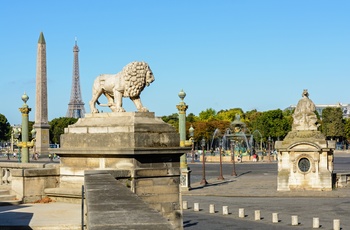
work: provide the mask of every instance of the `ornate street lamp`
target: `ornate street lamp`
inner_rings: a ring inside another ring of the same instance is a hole
[[[24,103],[21,108],[19,108],[22,114],[22,123],[21,128],[18,128],[14,129],[14,133],[15,139],[16,137],[15,143],[20,149],[19,157],[20,157],[22,163],[28,163],[29,161],[29,148],[34,146],[35,144],[35,138],[36,132],[34,128],[31,132],[32,136],[33,139],[29,143],[28,132],[28,125],[29,121],[28,117],[29,113],[31,110],[26,103],[28,101],[29,97],[24,93],[24,95],[22,95],[22,99]],[[21,142],[18,141],[19,136],[21,133]]]
[[[191,123],[191,127],[189,129],[190,138],[192,143],[192,150],[191,148],[192,159],[191,163],[194,163],[194,129]]]
[[[271,161],[270,157],[271,147],[271,138],[269,135],[268,140],[268,159],[270,163]]]
[[[222,150],[223,140],[219,140],[219,147],[220,163],[220,177],[219,175],[218,180],[224,180],[223,174],[222,171]]]
[[[234,176],[238,176],[237,175],[235,168],[235,160],[234,145],[234,141],[232,141],[231,145],[232,153],[232,157],[233,155],[232,159],[233,165],[232,174],[230,175]]]
[[[200,183],[201,185],[205,185],[209,183],[206,181],[205,174],[205,154],[204,149],[205,145],[205,141],[204,137],[201,141],[202,151],[202,164],[203,162],[202,167],[202,181]]]

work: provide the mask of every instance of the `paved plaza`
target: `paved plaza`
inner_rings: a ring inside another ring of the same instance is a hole
[[[341,230],[350,229],[350,187],[328,191],[313,192],[309,191],[297,192],[277,192],[277,162],[245,162],[235,165],[237,176],[231,176],[232,170],[232,164],[223,164],[223,171],[224,181],[217,180],[219,170],[219,163],[206,164],[206,178],[209,184],[203,188],[199,183],[202,178],[202,162],[197,162],[189,165],[192,171],[191,178],[192,182],[190,191],[182,193],[182,200],[188,202],[188,209],[184,211],[184,229],[192,230],[203,229],[238,229],[242,230],[247,229],[271,230],[278,229],[312,229],[313,217],[319,217],[320,229],[333,229],[333,219],[339,219]],[[0,207],[0,229],[10,229],[4,226],[31,226],[23,229],[81,229],[81,204],[57,203],[44,204],[28,204]],[[335,153],[335,172],[350,172],[350,153]],[[299,226],[291,226],[291,215],[298,215]],[[260,210],[261,220],[255,222],[254,217],[255,210]],[[209,214],[209,204],[215,204],[215,214]],[[272,213],[278,213],[278,223],[272,223]],[[222,215],[222,206],[228,206],[229,215]],[[245,218],[239,218],[239,208],[244,208]],[[200,212],[193,212],[194,203],[199,203]]]
[[[280,229],[312,229],[313,218],[319,218],[320,225],[320,229],[333,229],[333,219],[339,219],[341,229],[350,229],[350,187],[328,191],[316,191],[282,192],[277,191],[277,162],[264,162],[260,163],[250,162],[244,162],[235,165],[237,176],[231,176],[232,168],[232,164],[224,164],[223,167],[225,181],[217,180],[219,164],[206,164],[206,178],[209,184],[203,187],[199,183],[202,177],[202,163],[188,164],[194,174],[191,178],[193,181],[191,190],[187,192],[183,192],[182,199],[188,202],[188,209],[184,211],[184,228],[189,230],[204,229]],[[350,154],[342,153],[337,153],[335,156],[335,172],[350,172]],[[292,226],[291,216],[298,215],[298,226]],[[260,210],[261,216],[261,220],[255,221],[255,210]],[[272,213],[278,213],[278,223],[272,223]],[[215,208],[215,214],[209,214],[209,208],[210,204],[214,204]],[[229,215],[223,215],[223,206],[228,206],[229,211]],[[244,209],[245,215],[244,219],[239,217],[239,209]],[[199,203],[200,211],[194,212],[194,203]]]

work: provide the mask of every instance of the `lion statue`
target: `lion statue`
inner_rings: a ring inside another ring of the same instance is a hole
[[[128,97],[132,100],[136,107],[139,112],[148,112],[148,109],[142,105],[140,95],[145,86],[148,86],[155,80],[152,72],[148,64],[144,62],[131,62],[122,69],[122,71],[116,74],[102,74],[97,77],[94,82],[92,89],[92,98],[90,104],[91,113],[100,113],[96,107],[97,102],[100,106],[107,106],[114,112],[125,112],[125,110],[122,106],[122,97]],[[99,97],[104,94],[108,100],[108,104],[100,104],[98,101]]]

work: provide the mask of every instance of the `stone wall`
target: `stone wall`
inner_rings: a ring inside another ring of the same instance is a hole
[[[12,191],[16,194],[18,200],[19,198],[23,203],[27,203],[34,202],[41,199],[46,196],[44,190],[47,188],[51,188],[58,187],[59,183],[59,170],[56,166],[51,168],[23,169],[12,169],[12,180],[11,187]]]
[[[155,117],[153,113],[127,113],[114,113],[86,114],[85,118],[79,119],[77,123],[69,126],[61,137],[61,148],[57,149],[51,149],[49,153],[56,153],[61,158],[60,171],[60,188],[78,188],[82,186],[84,182],[84,172],[87,170],[106,170],[111,171],[126,170],[130,172],[129,185],[131,190],[135,193],[151,207],[163,214],[177,229],[182,229],[182,213],[180,205],[180,194],[179,190],[180,172],[180,156],[189,151],[190,147],[179,147],[179,135],[174,128],[160,119]]]

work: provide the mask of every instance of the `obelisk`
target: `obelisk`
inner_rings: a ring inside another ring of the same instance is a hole
[[[49,133],[48,114],[47,91],[47,76],[46,53],[46,44],[43,33],[41,32],[39,37],[37,51],[36,81],[36,95],[35,116],[35,120],[34,127],[36,131],[36,142],[35,151],[39,154],[43,155],[44,154],[48,155],[49,141]]]

